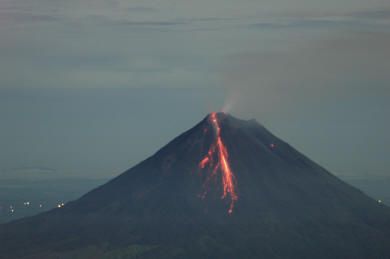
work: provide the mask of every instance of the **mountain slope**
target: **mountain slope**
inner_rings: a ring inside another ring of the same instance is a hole
[[[273,135],[255,121],[244,121],[222,113],[212,113],[193,128],[178,137],[149,158],[107,183],[62,208],[0,226],[0,258],[201,258],[390,258],[390,209],[343,182]]]

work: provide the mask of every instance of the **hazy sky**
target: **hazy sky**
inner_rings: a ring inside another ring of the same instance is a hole
[[[107,177],[115,175],[150,155],[171,139],[198,122],[210,111],[224,109],[242,118],[255,118],[276,134],[337,175],[367,176],[390,175],[390,136],[390,2],[386,0],[337,0],[324,1],[302,0],[200,0],[196,1],[160,0],[126,1],[122,0],[0,0],[0,178],[19,177]]]

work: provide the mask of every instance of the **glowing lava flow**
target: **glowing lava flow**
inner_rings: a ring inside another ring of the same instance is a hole
[[[215,112],[210,115],[209,119],[212,124],[215,131],[215,142],[211,145],[207,155],[203,158],[199,164],[199,168],[203,169],[208,165],[212,170],[211,174],[206,181],[206,184],[213,178],[217,175],[218,171],[220,171],[222,175],[223,194],[221,198],[223,199],[230,195],[230,206],[228,212],[230,214],[232,214],[235,203],[238,199],[238,196],[235,189],[236,180],[232,170],[229,163],[229,156],[228,151],[222,139],[221,134],[221,129],[218,120],[217,115]],[[214,162],[214,157],[216,154],[218,158],[218,161]],[[205,198],[206,192],[203,195]]]

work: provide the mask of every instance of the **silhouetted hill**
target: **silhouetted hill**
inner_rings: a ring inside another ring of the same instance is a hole
[[[114,179],[63,207],[32,217],[16,221],[0,226],[0,258],[207,258],[390,258],[390,209],[372,199],[357,189],[343,182],[275,136],[254,120],[244,121],[222,113],[212,113],[193,128],[176,138],[152,156]]]

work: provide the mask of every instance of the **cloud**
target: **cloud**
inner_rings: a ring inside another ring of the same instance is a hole
[[[157,8],[149,7],[139,6],[135,6],[137,7],[129,7],[128,6],[127,11],[132,12],[144,12],[148,13],[153,12],[157,12],[158,10]]]
[[[13,24],[17,24],[24,23],[22,24],[31,23],[35,23],[39,22],[44,23],[48,22],[59,21],[60,19],[61,18],[52,15],[40,14],[34,14],[22,12],[1,12],[0,15],[0,22],[4,23]]]
[[[56,169],[44,167],[17,167],[19,168],[0,169],[2,179],[33,179],[41,177],[58,177]]]
[[[163,3],[144,1],[142,5],[122,0],[107,1],[99,0],[89,0],[57,2],[46,0],[29,1],[23,0],[18,1],[2,0],[4,4],[0,5],[0,18],[7,21],[0,31],[2,38],[0,44],[1,68],[0,87],[116,87],[148,87],[152,86],[169,87],[217,86],[220,75],[216,72],[220,63],[233,57],[243,61],[245,55],[265,55],[276,68],[283,68],[283,59],[300,60],[294,56],[296,48],[325,35],[353,30],[378,31],[385,32],[388,28],[383,20],[387,16],[387,12],[373,9],[369,12],[351,8],[343,8],[342,12],[333,13],[326,10],[319,14],[306,7],[307,0],[293,0],[301,7],[303,15],[298,15],[292,5],[288,5],[283,1],[264,1],[264,6],[249,0],[242,3],[232,3],[228,7],[219,0],[193,2],[184,4],[169,0]],[[269,77],[272,71],[265,75],[263,79],[273,84],[274,80]],[[278,49],[286,48],[286,54],[280,57]],[[377,18],[383,19],[381,24],[377,24]],[[372,17],[369,21],[361,17]],[[272,10],[278,6],[278,12]],[[312,75],[319,74],[313,70]]]
[[[312,15],[291,16],[279,17],[270,17],[261,19],[261,21],[247,24],[249,28],[258,29],[285,29],[304,28],[327,29],[340,29],[357,28],[361,30],[369,28],[374,29],[382,29],[388,31],[390,23],[390,11],[380,10],[375,10],[377,11],[363,12],[359,11],[350,13],[340,14],[336,14],[328,13],[330,14]]]
[[[361,22],[362,21],[341,20],[337,19],[333,20],[327,19],[293,19],[286,21],[261,22],[259,23],[249,24],[249,28],[262,29],[287,29],[302,28],[329,29],[331,28],[342,29],[346,27],[353,27],[365,25],[369,25]]]
[[[116,24],[119,24],[129,26],[134,26],[139,27],[137,26],[148,27],[161,27],[159,26],[165,27],[176,26],[180,25],[184,25],[189,24],[188,22],[180,21],[121,21]]]
[[[350,16],[358,18],[373,19],[390,19],[390,9],[384,9],[386,10],[380,9],[382,10],[377,10],[361,11],[353,12],[349,14]]]

